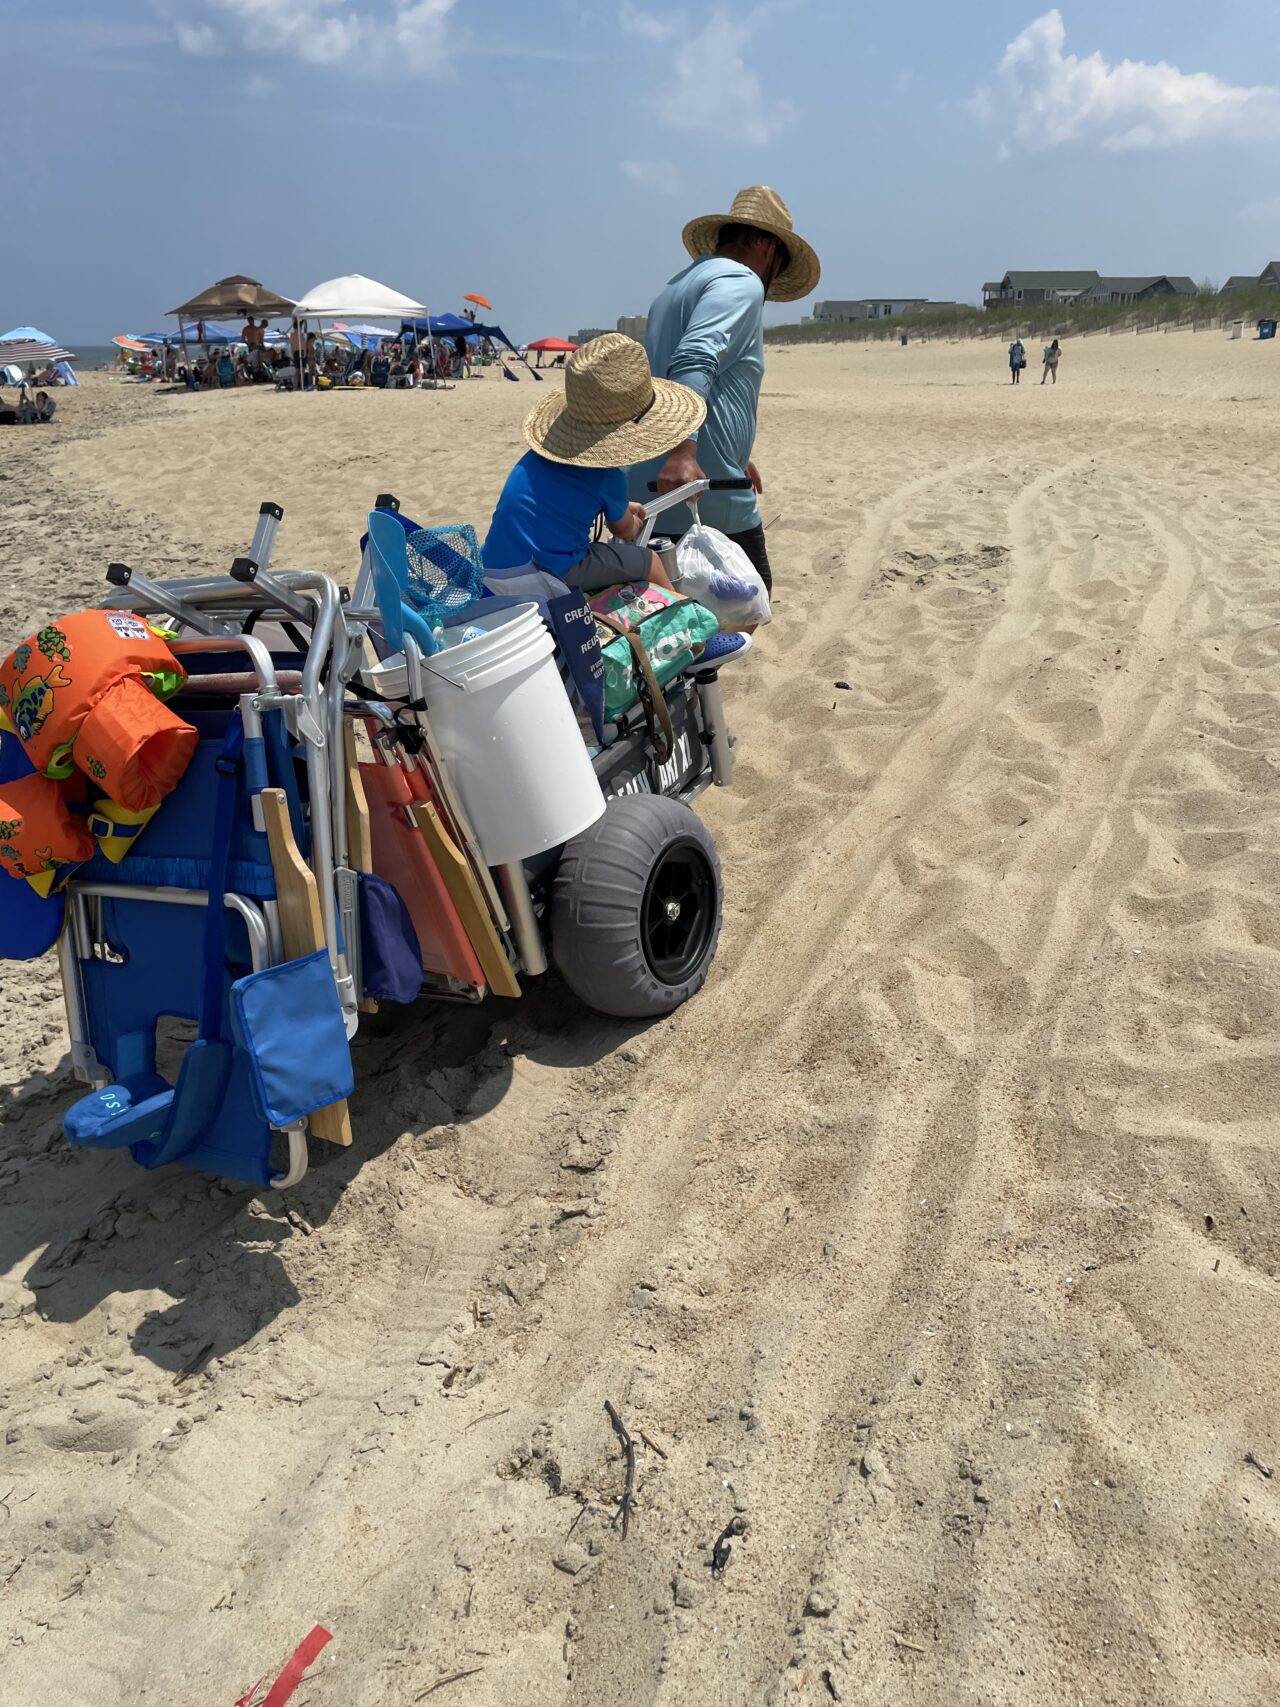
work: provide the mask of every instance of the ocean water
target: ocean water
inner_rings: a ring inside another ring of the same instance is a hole
[[[72,341],[64,347],[75,352],[79,358],[76,367],[86,371],[106,366],[114,366],[119,350],[114,344],[104,346],[81,344]]]

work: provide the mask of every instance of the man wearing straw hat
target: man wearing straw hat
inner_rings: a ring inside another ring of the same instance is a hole
[[[645,342],[653,373],[690,387],[707,402],[706,424],[662,459],[655,459],[632,470],[631,493],[643,502],[653,481],[662,492],[703,477],[734,484],[709,491],[698,505],[702,520],[727,534],[744,549],[771,590],[772,579],[756,497],[763,487],[752,457],[764,363],[763,302],[795,301],[817,288],[821,267],[813,248],[795,233],[786,203],[768,186],[755,186],[738,192],[728,213],[695,218],[684,228],[683,241],[694,262],[673,278],[651,304]],[[663,517],[664,531],[676,522],[676,512]]]

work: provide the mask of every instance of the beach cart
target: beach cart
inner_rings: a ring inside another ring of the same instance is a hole
[[[127,1148],[142,1167],[178,1164],[277,1188],[297,1183],[307,1168],[307,1137],[351,1143],[352,1042],[364,1014],[387,1002],[516,998],[553,964],[577,999],[603,1013],[642,1020],[670,1012],[702,986],[715,952],[721,917],[721,872],[711,836],[691,806],[705,787],[732,781],[732,755],[718,672],[748,647],[744,636],[722,635],[659,682],[649,669],[636,701],[585,733],[564,688],[562,649],[534,601],[484,592],[461,610],[464,638],[434,651],[414,638],[432,601],[408,585],[399,610],[377,594],[373,536],[389,524],[432,550],[442,530],[414,530],[386,495],[371,514],[361,574],[351,597],[321,572],[274,572],[269,564],[281,509],[264,503],[250,550],[223,574],[175,582],[113,564],[101,608],[161,629],[185,679],[167,706],[195,734],[187,768],[122,857],[105,841],[51,893],[74,1070],[90,1089],[66,1114],[65,1135],[76,1146]]]

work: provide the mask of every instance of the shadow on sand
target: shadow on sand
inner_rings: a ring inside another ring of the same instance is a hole
[[[356,1142],[347,1150],[311,1141],[309,1174],[296,1188],[280,1195],[171,1166],[148,1174],[123,1151],[74,1151],[61,1136],[62,1113],[82,1092],[65,1057],[53,1075],[38,1074],[14,1089],[0,1122],[6,1139],[0,1159],[0,1275],[16,1271],[0,1288],[0,1323],[32,1310],[49,1322],[77,1323],[115,1297],[134,1292],[165,1292],[173,1303],[147,1312],[131,1326],[132,1351],[166,1371],[196,1373],[209,1359],[229,1354],[300,1301],[278,1247],[293,1231],[285,1214],[322,1229],[359,1169],[400,1142],[439,1149],[442,1129],[475,1121],[500,1104],[511,1088],[514,1056],[568,1069],[594,1064],[643,1030],[643,1024],[605,1020],[583,1011],[553,978],[518,1002],[491,1000],[480,1007],[389,1009],[363,1024],[353,1046],[357,1089],[350,1105]]]

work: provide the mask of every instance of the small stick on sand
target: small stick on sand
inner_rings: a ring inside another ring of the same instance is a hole
[[[611,1424],[623,1447],[626,1461],[626,1481],[619,1508],[613,1519],[613,1526],[617,1526],[620,1520],[623,1540],[628,1536],[630,1514],[634,1506],[634,1488],[636,1472],[636,1457],[634,1441],[612,1401],[605,1400],[604,1408],[609,1417]]]
[[[510,1406],[497,1411],[480,1415],[470,1420],[464,1427],[462,1432],[467,1432],[471,1428],[480,1424],[509,1414]]]
[[[663,1461],[667,1460],[668,1455],[662,1447],[655,1441],[642,1429],[638,1431],[639,1436],[646,1446],[658,1455]]]
[[[414,1697],[415,1702],[422,1700],[450,1684],[483,1671],[483,1667],[479,1666],[444,1675],[435,1680]]]
[[[923,1654],[927,1651],[924,1647],[908,1639],[896,1631],[891,1631],[895,1644],[900,1648],[909,1650],[916,1653]]]

